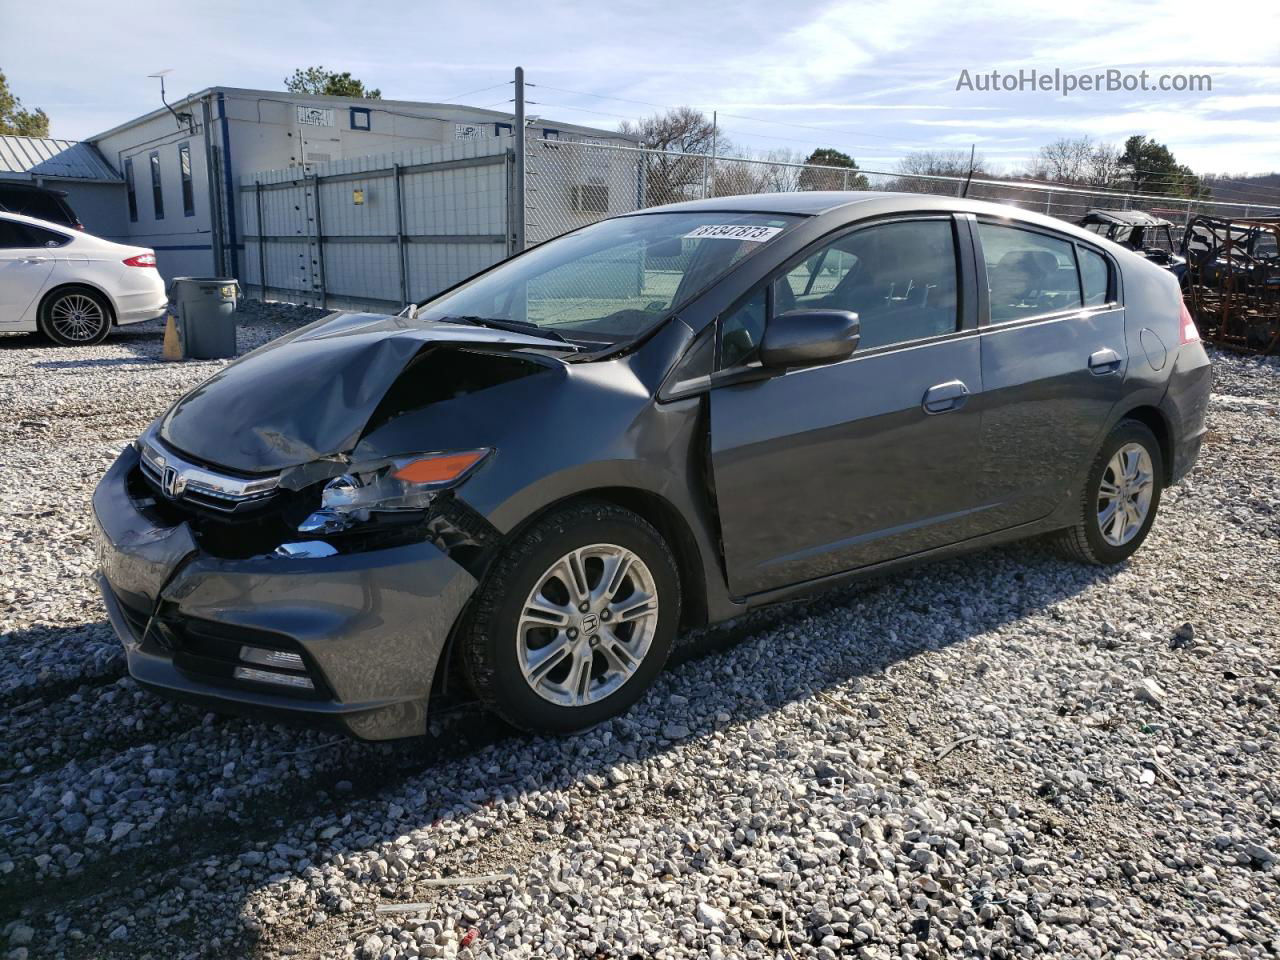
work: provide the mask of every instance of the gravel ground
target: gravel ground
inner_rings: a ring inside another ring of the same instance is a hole
[[[11,957],[768,957],[1273,957],[1280,953],[1280,695],[1280,363],[1218,353],[1210,439],[1194,475],[1167,494],[1153,536],[1129,565],[1103,570],[1078,567],[1025,543],[768,611],[685,643],[678,661],[630,714],[573,738],[520,738],[463,706],[438,718],[434,737],[413,745],[367,745],[163,703],[132,684],[91,582],[89,494],[105,466],[150,418],[219,363],[160,364],[160,327],[146,324],[84,351],[55,348],[30,337],[0,338],[0,442],[0,827],[0,951]],[[263,342],[299,322],[289,308],[250,306],[241,346]],[[376,907],[410,903],[418,909],[376,914]]]

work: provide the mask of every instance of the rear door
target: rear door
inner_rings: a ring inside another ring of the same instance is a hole
[[[1045,517],[1069,494],[1075,476],[1094,452],[1109,414],[1122,395],[1127,360],[1123,313],[1115,264],[1098,249],[1056,232],[980,218],[972,220],[985,279],[986,306],[981,338],[982,397],[981,408],[981,456],[976,476],[979,496],[992,529],[1006,528]]]
[[[719,319],[720,378],[764,372],[756,357],[765,324],[797,306],[853,310],[861,316],[861,343],[849,360],[717,387],[710,395],[712,466],[729,582],[734,595],[744,596],[835,574],[965,538],[972,527],[975,498],[973,476],[980,420],[972,399],[981,392],[980,356],[970,274],[961,270],[958,250],[969,251],[967,232],[960,241],[951,217],[905,218],[866,226],[816,245]]]
[[[34,322],[38,298],[46,287],[55,264],[54,251],[44,247],[39,235],[45,233],[18,221],[0,216],[0,327]]]

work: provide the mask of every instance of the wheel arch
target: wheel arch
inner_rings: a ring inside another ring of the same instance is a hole
[[[1150,405],[1141,405],[1132,408],[1123,413],[1116,423],[1129,419],[1139,422],[1150,429],[1159,443],[1163,468],[1162,483],[1168,485],[1172,480],[1173,458],[1173,433],[1172,426],[1163,412],[1157,407]]]
[[[681,589],[681,630],[697,627],[709,623],[708,590],[701,554],[693,531],[678,509],[666,498],[649,490],[625,486],[600,486],[577,491],[543,505],[502,536],[498,551],[513,542],[528,528],[553,512],[578,503],[597,501],[630,510],[655,527],[670,547],[675,558]],[[459,633],[466,629],[473,604],[469,602],[452,627],[436,668],[433,684],[433,695],[461,683],[458,651]],[[481,582],[488,575],[497,553],[490,553],[480,570],[475,571]]]
[[[707,622],[707,588],[703,572],[702,557],[692,530],[676,506],[659,494],[638,487],[604,486],[582,490],[547,504],[529,516],[504,539],[509,542],[546,515],[570,505],[588,501],[601,501],[633,512],[656,528],[670,547],[675,558],[680,581],[682,602],[681,627],[701,626]]]

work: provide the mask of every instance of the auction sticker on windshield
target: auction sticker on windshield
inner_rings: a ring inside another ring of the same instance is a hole
[[[765,242],[771,239],[782,231],[782,227],[772,226],[732,224],[730,225],[703,225],[684,235],[684,239],[727,239],[740,241]]]

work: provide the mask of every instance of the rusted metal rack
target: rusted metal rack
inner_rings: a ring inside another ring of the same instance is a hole
[[[1189,220],[1181,245],[1188,262],[1184,280],[1186,304],[1205,340],[1244,351],[1267,353],[1280,352],[1280,219],[1228,219],[1200,215]]]

